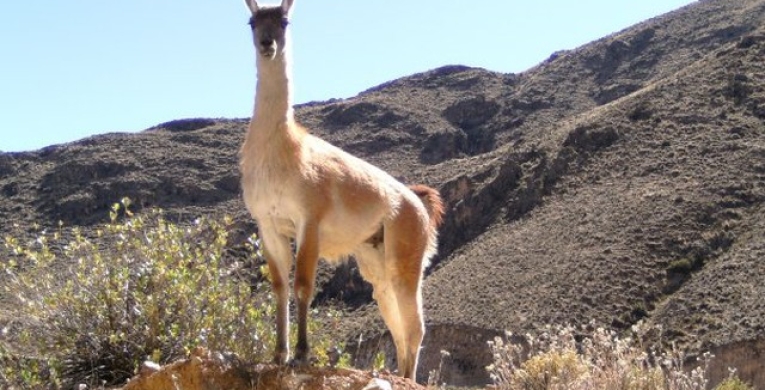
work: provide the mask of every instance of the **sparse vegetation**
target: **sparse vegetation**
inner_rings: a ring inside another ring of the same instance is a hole
[[[429,389],[438,389],[440,385],[446,386],[442,382],[442,378],[443,366],[444,360],[450,358],[451,354],[445,350],[440,351],[441,358],[438,367],[435,369],[430,371],[428,378],[427,385]]]
[[[721,383],[717,386],[716,386],[714,390],[754,390],[754,388],[748,384],[744,382],[736,375],[735,370],[732,370],[730,377]]]
[[[0,260],[0,270],[6,279],[1,294],[15,301],[19,314],[29,324],[21,334],[0,335],[0,388],[17,387],[69,388],[81,383],[93,386],[120,384],[133,375],[137,366],[146,358],[162,364],[184,356],[197,345],[211,350],[231,352],[247,361],[268,361],[273,347],[273,307],[266,279],[254,277],[254,261],[240,261],[226,255],[228,218],[221,221],[200,219],[187,226],[170,223],[159,210],[132,217],[127,198],[112,208],[110,223],[97,230],[94,237],[87,237],[74,228],[69,239],[63,237],[63,228],[52,233],[44,231],[30,243],[6,236],[2,243],[9,258]],[[248,241],[252,259],[260,254],[255,236]],[[317,340],[317,352],[328,350],[329,341]],[[14,329],[4,328],[3,333],[14,333]],[[348,357],[342,357],[339,364],[346,364]]]
[[[578,333],[574,327],[549,328],[546,332],[535,337],[529,335],[525,336],[530,348],[526,351],[519,345],[506,342],[504,338],[496,338],[490,345],[494,355],[494,363],[489,370],[498,390],[576,390],[580,389],[641,390],[705,390],[707,385],[706,368],[711,356],[707,354],[702,357],[700,366],[688,371],[684,367],[685,356],[674,348],[664,351],[646,352],[646,348],[642,343],[646,329],[641,325],[636,325],[629,337],[620,337],[613,331],[600,328],[590,331],[583,329]]]
[[[697,265],[696,261],[687,257],[684,257],[670,262],[667,268],[668,272],[684,274],[689,274]]]
[[[248,240],[249,262],[226,256],[228,218],[219,221],[200,219],[186,226],[169,222],[159,210],[135,216],[129,211],[129,199],[112,206],[111,221],[88,238],[75,228],[65,240],[63,227],[52,233],[44,231],[28,243],[14,237],[5,237],[2,243],[9,258],[0,260],[0,268],[6,279],[2,292],[6,299],[15,299],[24,326],[6,326],[0,334],[0,388],[70,388],[81,383],[94,387],[120,384],[133,375],[137,366],[144,360],[166,363],[186,356],[196,346],[233,353],[245,361],[268,361],[273,347],[272,306],[265,266],[254,272],[259,246],[255,235]],[[647,352],[642,337],[648,331],[641,325],[634,326],[629,337],[619,337],[615,332],[590,325],[588,330],[554,326],[536,337],[526,335],[527,349],[499,338],[490,343],[495,363],[488,368],[498,390],[570,390],[599,388],[633,390],[699,390],[707,388],[706,365],[712,357],[705,354],[699,367],[689,371],[682,366],[686,358],[677,350]],[[317,362],[347,367],[349,358],[327,338],[317,339]],[[714,390],[753,390],[733,374]],[[441,366],[429,377],[429,388],[439,388]],[[383,370],[386,355],[379,351],[374,360],[374,369]],[[328,356],[328,350],[339,356]]]

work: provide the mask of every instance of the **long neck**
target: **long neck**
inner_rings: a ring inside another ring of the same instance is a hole
[[[257,73],[257,81],[253,121],[259,126],[266,126],[272,128],[293,121],[292,96],[290,77],[289,53],[280,53],[273,59],[266,59],[256,53]]]
[[[285,164],[296,160],[290,157],[298,157],[300,145],[306,130],[295,124],[292,106],[289,59],[289,54],[279,54],[273,59],[265,59],[256,53],[257,79],[255,102],[253,116],[249,126],[241,152],[243,166],[249,166],[245,161],[252,159],[265,161],[269,164]]]

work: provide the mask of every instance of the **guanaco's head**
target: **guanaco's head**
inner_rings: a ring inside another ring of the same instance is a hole
[[[259,6],[256,0],[244,0],[252,13],[249,23],[252,29],[253,34],[254,44],[259,55],[267,59],[273,59],[279,54],[283,53],[285,49],[286,37],[286,31],[289,21],[290,10],[292,7],[294,0],[282,0],[281,6]]]

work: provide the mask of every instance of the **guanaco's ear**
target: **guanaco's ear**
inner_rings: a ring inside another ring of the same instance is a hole
[[[289,15],[294,2],[294,0],[282,0],[281,8],[282,8],[284,15]]]
[[[249,10],[254,14],[257,12],[258,8],[259,8],[256,0],[245,0],[245,2]]]

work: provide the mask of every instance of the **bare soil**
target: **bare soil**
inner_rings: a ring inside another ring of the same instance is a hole
[[[314,390],[337,389],[360,390],[384,390],[386,385],[388,389],[407,390],[425,390],[424,386],[419,385],[408,379],[404,379],[389,372],[375,372],[347,369],[312,367],[287,367],[270,364],[253,365],[233,359],[228,359],[218,354],[201,349],[197,349],[187,358],[157,369],[146,369],[144,364],[143,372],[130,380],[121,390],[163,390],[177,388],[188,390],[218,389],[235,390],[269,389],[292,390]]]

